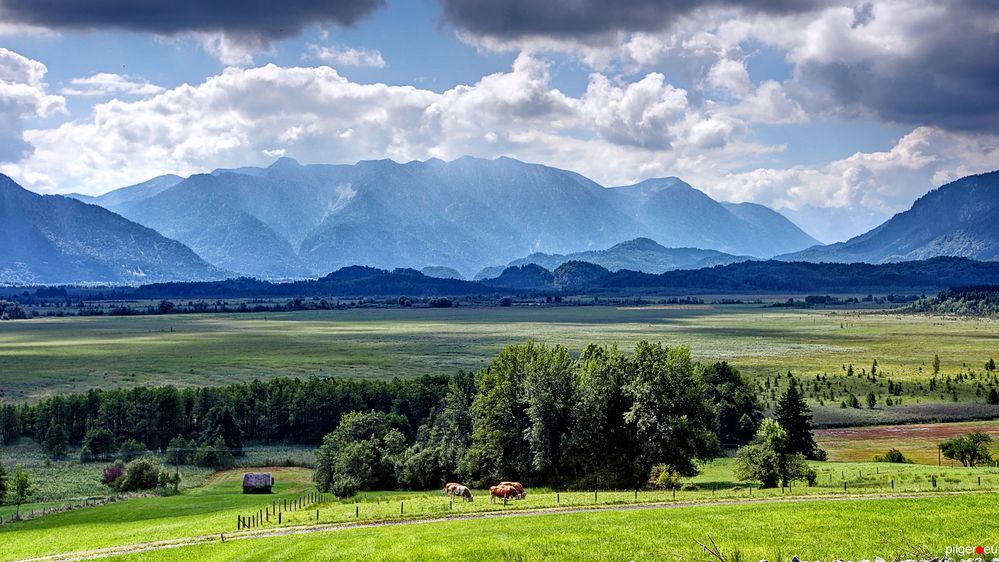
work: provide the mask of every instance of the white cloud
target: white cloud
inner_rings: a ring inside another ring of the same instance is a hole
[[[248,66],[253,64],[255,54],[266,52],[271,49],[271,42],[262,36],[254,35],[235,35],[222,32],[194,32],[189,35],[199,43],[205,51],[216,58],[225,65],[238,66]],[[163,40],[170,40],[168,37]]]
[[[187,174],[215,168],[264,163],[279,151],[311,162],[347,162],[383,156],[405,161],[413,158],[508,155],[575,169],[609,184],[638,180],[645,169],[679,173],[704,164],[706,158],[716,158],[714,166],[724,169],[729,152],[744,161],[771,149],[733,138],[745,129],[736,117],[689,107],[684,90],[668,83],[664,75],[653,73],[629,84],[594,73],[583,96],[569,97],[552,86],[547,62],[527,54],[519,55],[509,71],[486,75],[473,85],[461,85],[441,93],[412,87],[353,83],[328,67],[284,68],[272,65],[255,68],[230,68],[198,85],[184,85],[133,101],[114,99],[94,106],[92,117],[25,133],[38,150],[15,168],[20,177],[38,190],[98,192],[167,172]]]
[[[74,78],[70,80],[71,87],[63,88],[60,93],[67,96],[108,96],[116,94],[143,96],[157,94],[166,90],[162,87],[143,81],[137,81],[124,76],[112,73],[98,73],[91,76],[82,78]]]
[[[718,199],[766,203],[810,224],[802,225],[828,241],[852,233],[909,206],[914,198],[945,181],[995,167],[999,136],[949,132],[931,127],[918,127],[886,151],[856,154],[821,166],[778,169],[769,164],[771,155],[784,147],[755,144],[748,133],[753,122],[782,122],[806,117],[777,82],[765,82],[743,89],[742,97],[729,101],[694,103],[690,92],[671,83],[662,73],[650,73],[632,82],[594,72],[584,93],[571,97],[553,87],[547,62],[524,52],[510,69],[440,93],[415,87],[354,83],[328,67],[284,67],[230,68],[198,85],[184,85],[129,102],[116,99],[95,105],[92,116],[51,128],[25,131],[24,138],[36,148],[31,155],[2,169],[39,191],[96,193],[168,172],[185,175],[222,167],[268,164],[274,157],[287,154],[305,162],[337,163],[385,157],[403,161],[436,157],[451,159],[467,154],[484,157],[509,156],[575,170],[607,185],[625,184],[653,176],[678,175]],[[21,66],[0,64],[0,81],[15,66],[21,83],[35,84],[31,111],[39,114],[63,108],[61,98],[43,93],[44,65],[8,55]],[[735,81],[721,80],[739,89],[745,86],[734,71]]]
[[[787,169],[759,168],[748,172],[728,174],[708,191],[735,201],[757,201],[767,203],[795,218],[801,218],[802,226],[826,241],[835,241],[863,232],[898,212],[907,209],[914,200],[933,188],[967,175],[994,170],[999,162],[999,135],[982,135],[950,132],[930,127],[919,127],[901,138],[887,151],[855,154],[819,167],[798,166]]]
[[[36,117],[46,117],[53,114],[66,111],[65,100],[61,97],[47,93],[44,79],[47,69],[44,64],[4,48],[0,48],[0,162],[14,162],[31,153],[34,147],[24,139],[22,134],[26,120]]]
[[[328,64],[343,66],[381,68],[388,66],[380,51],[351,48],[340,46],[326,47],[311,43],[307,45],[308,53],[302,58],[310,58]]]

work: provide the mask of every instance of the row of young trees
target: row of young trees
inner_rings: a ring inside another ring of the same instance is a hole
[[[172,386],[90,391],[86,393],[59,395],[32,403],[0,404],[0,443],[8,444],[25,435],[47,445],[54,455],[65,454],[72,447],[85,446],[90,457],[96,460],[106,460],[113,457],[124,442],[134,441],[151,451],[163,450],[178,436],[192,443],[214,443],[220,436],[231,449],[241,449],[244,442],[319,444],[325,434],[334,430],[344,414],[354,411],[389,411],[402,415],[407,422],[404,432],[408,440],[413,438],[417,428],[446,393],[451,376],[426,376],[407,380],[369,381],[314,377],[306,379],[284,378],[223,386],[179,389]]]

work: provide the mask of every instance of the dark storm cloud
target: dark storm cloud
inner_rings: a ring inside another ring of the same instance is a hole
[[[740,7],[752,12],[781,13],[808,11],[824,3],[820,0],[557,0],[441,0],[446,18],[458,28],[474,33],[501,38],[514,38],[536,36],[563,38],[584,37],[615,31],[651,31],[665,29],[678,18],[702,8],[719,7]]]
[[[999,3],[980,0],[950,0],[944,16],[934,20],[932,25],[908,30],[908,47],[894,52],[873,54],[864,60],[801,60],[796,70],[797,91],[812,109],[821,111],[823,107],[858,113],[872,113],[883,121],[906,124],[929,125],[955,130],[993,132],[999,129]],[[855,27],[870,24],[876,16],[863,8],[854,23]]]
[[[234,35],[243,35],[265,40],[280,39],[296,35],[306,26],[315,22],[351,26],[385,4],[383,0],[283,0],[279,2],[264,0],[0,0],[0,21],[33,25],[56,30],[67,29],[119,29],[168,35],[196,31],[206,32],[219,31]]]

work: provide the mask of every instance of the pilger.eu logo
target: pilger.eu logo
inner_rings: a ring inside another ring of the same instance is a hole
[[[977,556],[994,555],[999,553],[999,549],[994,545],[951,545],[946,547],[946,554],[948,557],[953,556],[964,556],[979,555]]]

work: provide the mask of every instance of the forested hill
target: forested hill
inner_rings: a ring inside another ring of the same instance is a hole
[[[988,286],[956,288],[941,292],[935,296],[925,297],[920,299],[906,307],[906,311],[977,316],[994,316],[999,315],[999,285],[992,285]]]
[[[569,262],[551,272],[535,265],[510,268],[497,278],[476,282],[430,277],[411,269],[387,270],[356,266],[341,269],[320,279],[288,283],[273,283],[246,278],[216,282],[164,283],[141,286],[131,293],[138,298],[223,298],[335,296],[346,297],[506,295],[553,294],[635,294],[748,293],[785,292],[814,293],[899,292],[931,293],[954,287],[986,285],[999,282],[999,262],[982,262],[961,258],[934,258],[929,260],[884,264],[851,264],[766,261],[752,261],[695,270],[669,271],[658,275],[629,271],[612,272],[585,262]]]
[[[935,291],[952,287],[989,284],[999,281],[999,263],[977,261],[964,258],[939,257],[926,260],[883,264],[855,263],[851,264],[766,261],[751,261],[696,270],[681,270],[652,275],[635,272],[621,271],[611,275],[600,284],[603,290],[649,288],[683,289],[688,292],[702,290],[708,292],[818,292],[825,293],[848,292],[914,292]]]

